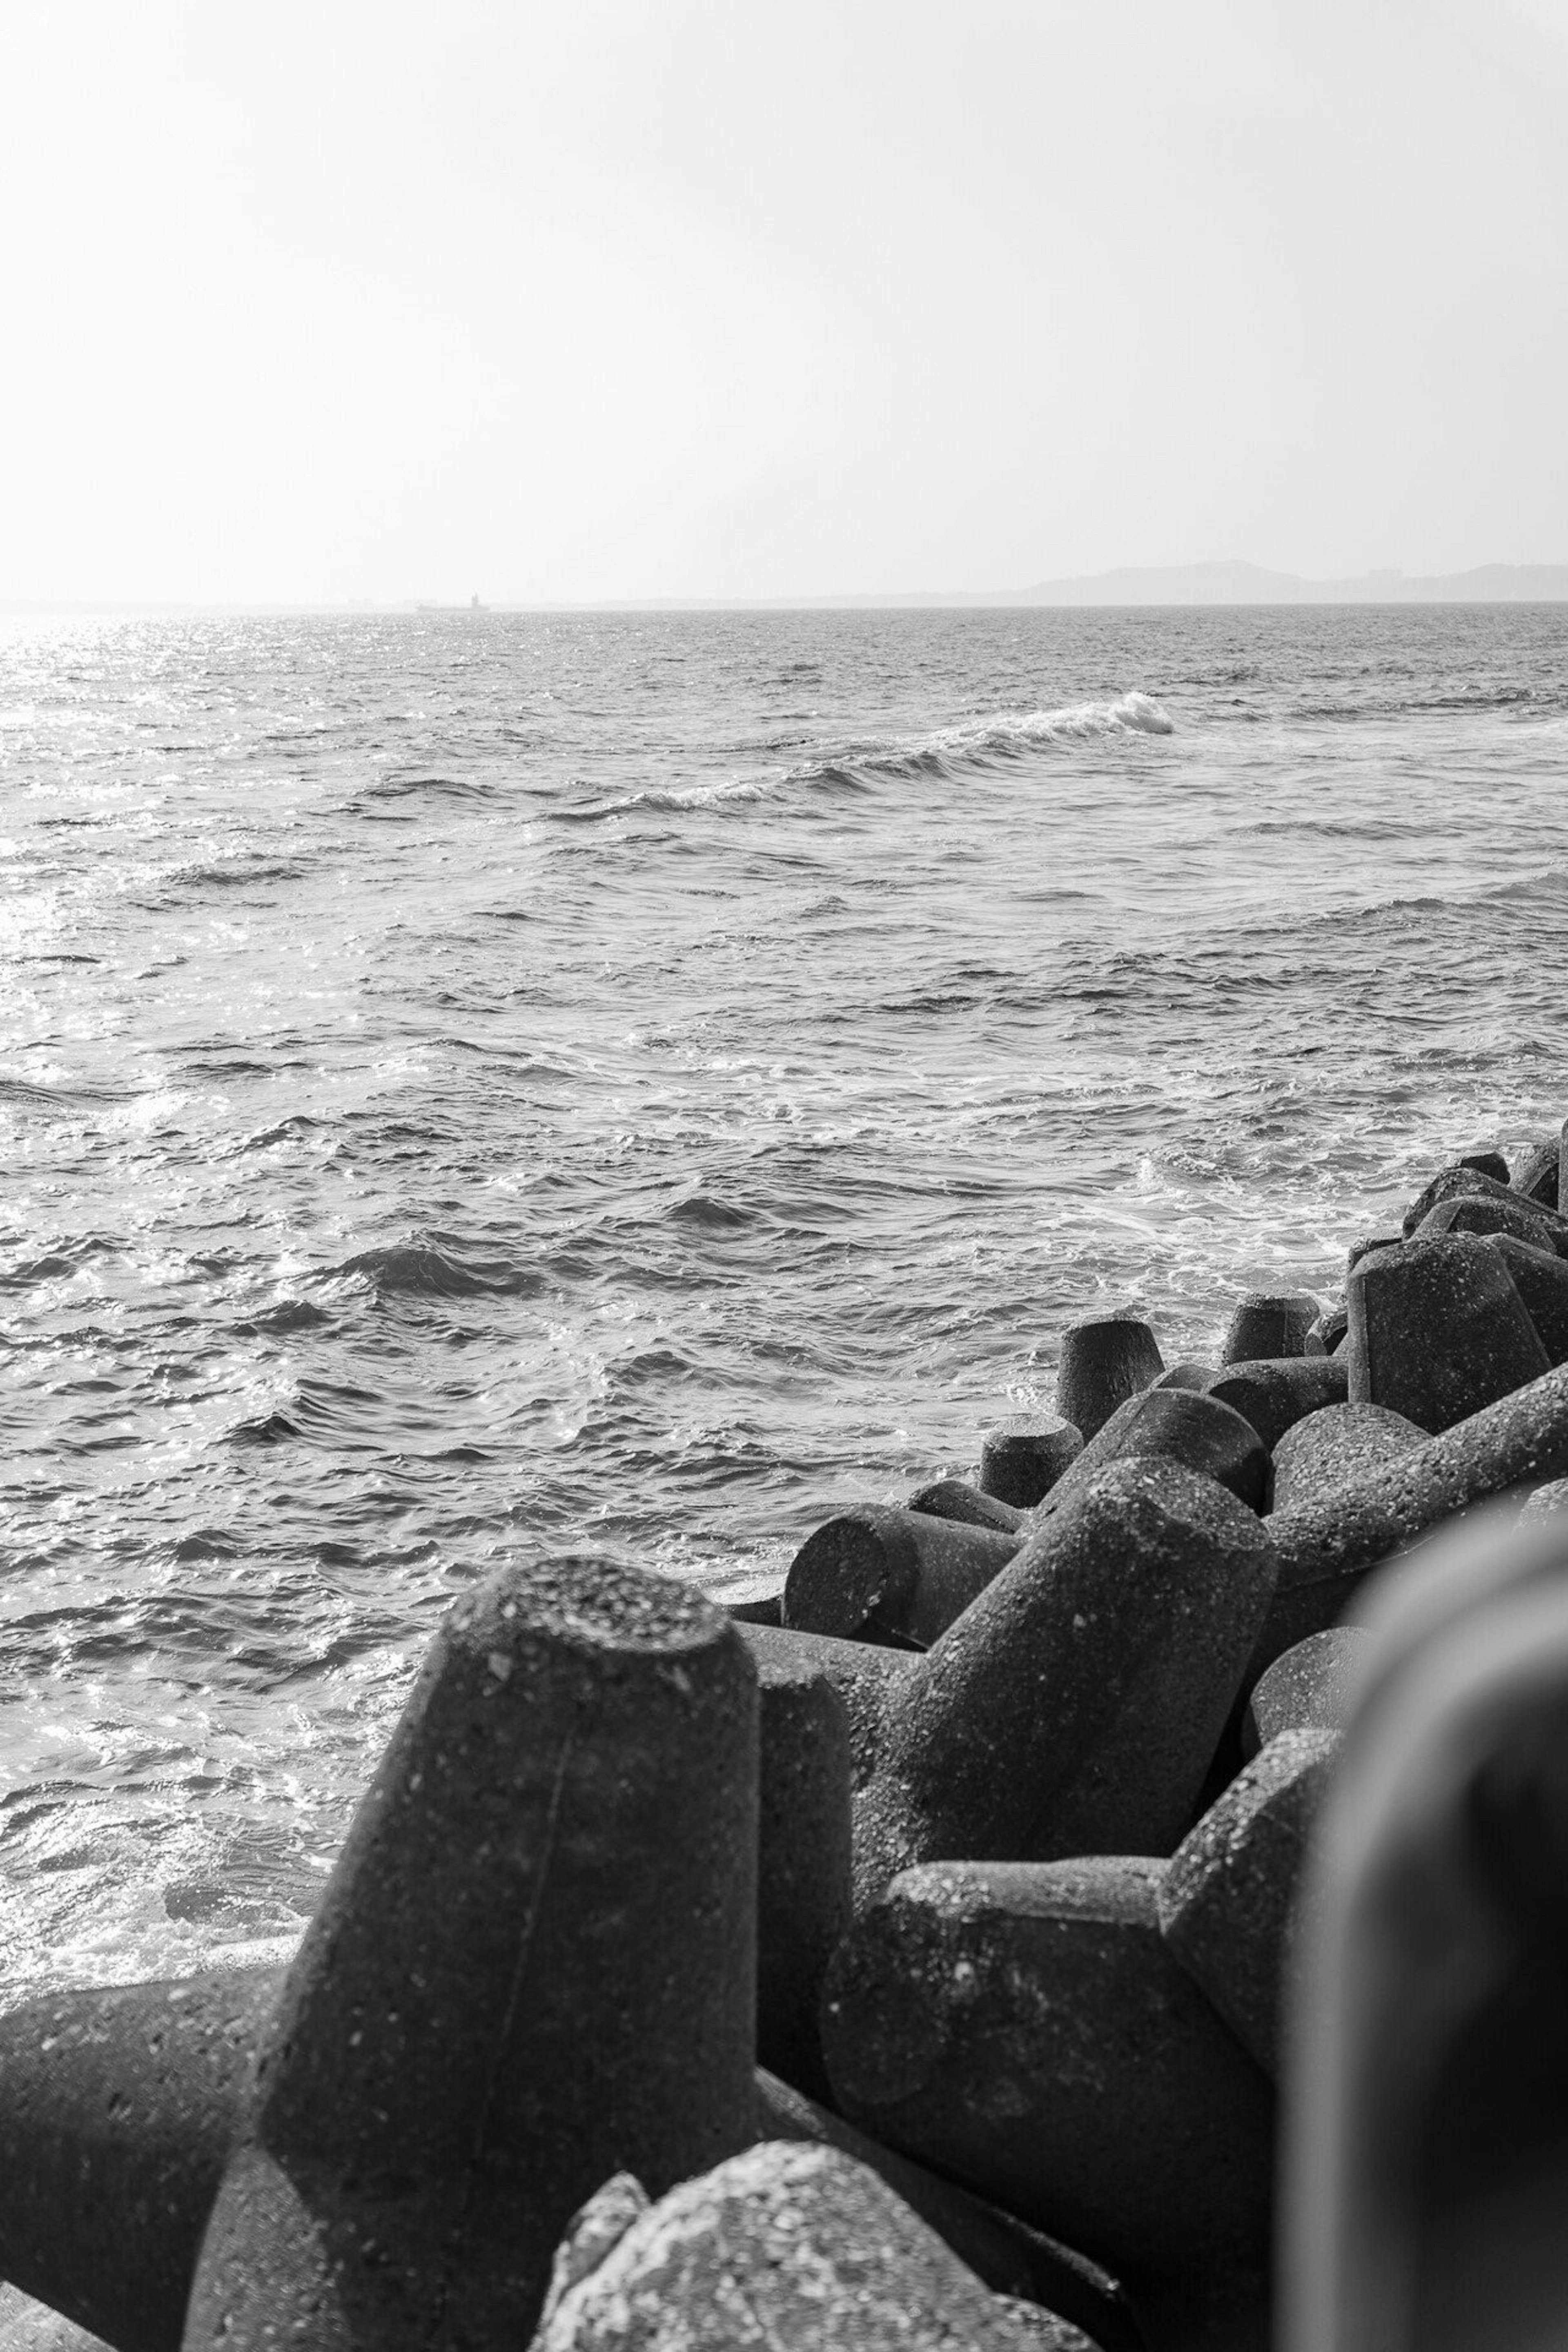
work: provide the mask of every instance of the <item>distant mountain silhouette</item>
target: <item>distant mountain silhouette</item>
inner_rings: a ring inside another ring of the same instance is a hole
[[[1350,579],[1315,580],[1237,560],[1161,568],[1123,568],[1101,573],[1046,582],[982,601],[1029,604],[1156,604],[1160,605],[1349,603],[1568,601],[1568,565],[1485,565],[1457,573],[1419,577],[1382,570]]]

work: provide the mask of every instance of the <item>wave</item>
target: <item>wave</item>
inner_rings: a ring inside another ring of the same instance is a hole
[[[343,1262],[335,1271],[339,1276],[356,1276],[367,1279],[379,1296],[418,1295],[448,1297],[492,1296],[537,1296],[545,1286],[538,1270],[503,1259],[471,1256],[447,1236],[438,1234],[426,1243],[394,1244],[362,1252]]]
[[[792,787],[805,785],[847,794],[863,793],[888,780],[956,779],[966,772],[1022,760],[1045,749],[1103,739],[1170,736],[1177,732],[1174,721],[1153,697],[1134,689],[1112,700],[1099,700],[963,722],[913,740],[854,745],[770,777],[733,777],[685,786],[660,786],[549,812],[554,823],[584,824],[643,811],[679,813],[769,800]]]

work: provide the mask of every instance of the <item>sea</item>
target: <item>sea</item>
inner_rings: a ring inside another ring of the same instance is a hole
[[[1458,1150],[1525,1148],[1568,1111],[1562,979],[1568,940],[1568,606],[387,614],[0,620],[0,2006],[37,1990],[276,1958],[298,1937],[443,1609],[497,1565],[584,1550],[733,1593],[841,1507],[973,1468],[990,1423],[1052,1402],[1059,1337],[1073,1319],[1135,1306],[1172,1359],[1210,1353],[1244,1289],[1341,1291],[1345,1252]]]

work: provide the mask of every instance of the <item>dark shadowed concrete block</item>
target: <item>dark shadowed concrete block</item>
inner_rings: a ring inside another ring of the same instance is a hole
[[[1358,1667],[1363,1663],[1368,1637],[1361,1627],[1341,1624],[1309,1636],[1279,1655],[1258,1682],[1250,1695],[1242,1727],[1242,1748],[1247,1759],[1287,1732],[1300,1730],[1342,1731],[1348,1720],[1358,1685]]]
[[[1024,1523],[1024,1512],[965,1480],[949,1476],[926,1485],[910,1496],[907,1508],[924,1515],[1005,1533],[1016,1532]]]
[[[889,1695],[880,1761],[857,1804],[857,1891],[862,1898],[909,1863],[949,1856],[1039,1860],[1103,1851],[1169,1852],[1184,1832],[1268,1607],[1275,1569],[1263,1523],[1214,1481],[1170,1462],[1118,1462],[1047,1520],[984,1593]]]
[[[749,2141],[753,2119],[758,1708],[755,1672],[738,1627],[688,1588],[598,1558],[557,1559],[498,1574],[456,1605],[445,1620],[287,1979],[258,2054],[256,2099],[244,2144],[230,2160],[204,2242],[184,2339],[187,2352],[309,2343],[312,2352],[461,2352],[528,2340],[565,2222],[609,2174],[629,2168],[656,2194]]]
[[[1511,1181],[1509,1164],[1503,1154],[1491,1147],[1478,1147],[1474,1151],[1461,1155],[1458,1164],[1474,1169],[1499,1182],[1508,1185]]]
[[[1362,1259],[1350,1278],[1347,1296],[1350,1318],[1347,1354],[1350,1401],[1384,1405],[1436,1433],[1465,1419],[1551,1369],[1544,1349],[1500,1257],[1478,1237],[1426,1235]]]
[[[1158,2346],[1264,2346],[1273,2106],[1267,2080],[1163,1945],[1157,1918],[1158,1862],[1100,1857],[1053,1865],[939,1864],[903,1874],[858,1923],[830,1969],[823,2027],[829,2072],[844,2111],[879,2137],[931,2163],[1088,2252],[1127,2282]]]
[[[1267,1524],[1280,1562],[1276,1590],[1251,1672],[1255,1681],[1277,1655],[1304,1637],[1333,1623],[1352,1601],[1366,1571],[1463,1510],[1511,1489],[1568,1475],[1568,1365],[1555,1370],[1380,1468],[1371,1475],[1274,1513]]]
[[[1105,2352],[1144,2352],[1145,2338],[1123,2288],[1101,2265],[868,2136],[846,2119],[759,2070],[758,2138],[793,2139],[836,2147],[874,2170],[993,2291],[1041,2303],[1085,2330]]]
[[[1425,1442],[1428,1433],[1403,1415],[1385,1407],[1349,1402],[1327,1407],[1294,1424],[1277,1441],[1274,1452],[1274,1512],[1316,1500],[1334,1488],[1368,1476]]]
[[[1121,1403],[1158,1378],[1164,1365],[1151,1326],[1134,1317],[1123,1315],[1086,1321],[1069,1327],[1061,1344],[1056,1402],[1060,1414],[1089,1441]]]
[[[917,1662],[918,1654],[778,1628],[748,1625],[741,1628],[760,1673],[773,1661],[805,1662],[826,1674],[844,1705],[849,1737],[852,1779],[857,1787],[871,1775],[879,1756],[889,1697]]]
[[[1282,1991],[1289,1970],[1291,1926],[1307,1846],[1341,1738],[1338,1731],[1300,1729],[1284,1732],[1266,1745],[1199,1821],[1172,1860],[1159,1888],[1159,1923],[1167,1945],[1254,2058],[1272,2074],[1279,2063]]]
[[[1555,1219],[1549,1224],[1546,1213],[1511,1193],[1500,1198],[1451,1197],[1436,1205],[1416,1229],[1416,1236],[1447,1233],[1489,1235],[1509,1234],[1539,1249],[1557,1253],[1564,1235]]]
[[[1212,1477],[1256,1512],[1267,1505],[1270,1467],[1267,1450],[1253,1425],[1229,1403],[1186,1389],[1166,1389],[1156,1384],[1121,1406],[1058,1481],[1037,1516],[1040,1521],[1062,1508],[1113,1463],[1125,1460],[1163,1461]]]
[[[980,1484],[984,1492],[1025,1510],[1042,1500],[1083,1447],[1083,1435],[1075,1424],[1056,1415],[1034,1415],[1007,1420],[986,1433],[983,1442]]]
[[[1444,1538],[1444,1554],[1393,1571],[1374,1609],[1373,1665],[1315,1838],[1300,1998],[1289,2039],[1283,2341],[1290,2352],[1492,2352],[1560,2343],[1568,2299],[1568,2241],[1562,2225],[1568,2162],[1568,2012],[1562,1995],[1568,1938],[1568,1586],[1549,1529],[1503,1541],[1470,1528]]]
[[[34,1997],[0,2020],[0,2275],[126,2352],[176,2352],[200,2242],[236,2134],[256,2042],[278,1993],[278,1972],[258,1971]]]
[[[1344,1360],[1322,1352],[1281,1360],[1237,1361],[1214,1373],[1204,1392],[1239,1412],[1254,1429],[1263,1445],[1272,1451],[1287,1431],[1308,1416],[1347,1399],[1348,1373]]]
[[[1489,1236],[1489,1244],[1506,1266],[1552,1365],[1568,1361],[1568,1264],[1553,1251],[1545,1251],[1505,1234]]]
[[[1558,1138],[1553,1136],[1530,1147],[1521,1157],[1510,1176],[1510,1188],[1524,1197],[1545,1206],[1559,1208],[1560,1147]]]
[[[786,1628],[925,1649],[955,1620],[1020,1547],[1020,1537],[893,1507],[868,1507],[836,1517],[813,1532],[791,1563],[785,1585],[784,1620]]]
[[[818,2007],[825,1969],[849,1919],[851,1849],[849,1731],[844,1703],[820,1664],[798,1657],[771,1661],[759,1668],[761,1718],[757,1956],[757,2057],[781,2079],[819,2097],[827,2095],[820,2052]]]
[[[1165,1370],[1151,1386],[1159,1389],[1182,1389],[1200,1391],[1217,1367],[1213,1364],[1192,1360],[1182,1360]]]
[[[1307,1294],[1273,1294],[1256,1292],[1246,1294],[1234,1307],[1221,1350],[1222,1366],[1258,1360],[1300,1357],[1307,1349],[1308,1339],[1321,1311],[1318,1299]]]

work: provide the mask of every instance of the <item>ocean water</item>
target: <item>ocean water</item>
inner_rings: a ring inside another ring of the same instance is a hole
[[[782,1559],[832,1509],[973,1465],[988,1422],[1051,1397],[1058,1334],[1076,1317],[1136,1302],[1173,1357],[1211,1347],[1244,1286],[1340,1287],[1344,1251],[1456,1149],[1531,1140],[1568,1110],[1560,967],[1568,940],[1568,607],[376,616],[0,624],[0,2002],[49,1981],[95,1981],[277,1953],[300,1928],[439,1612],[460,1586],[504,1559],[594,1547],[713,1588]]]

